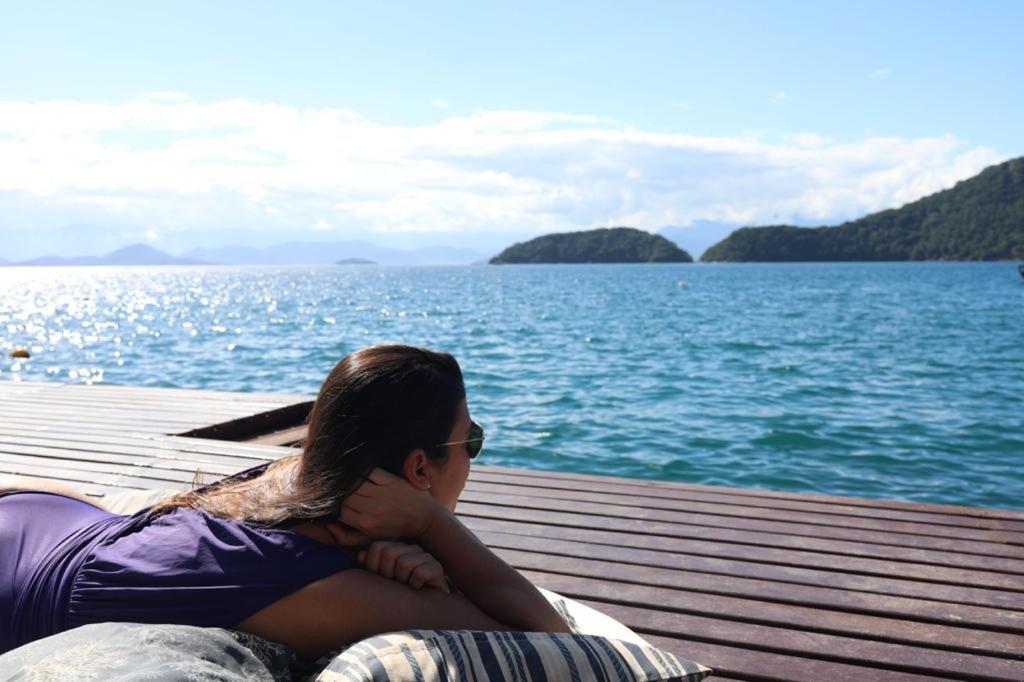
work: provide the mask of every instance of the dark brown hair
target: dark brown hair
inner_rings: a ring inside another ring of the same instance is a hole
[[[182,507],[203,509],[212,515],[272,526],[287,525],[290,521],[337,517],[345,497],[355,490],[373,468],[379,467],[399,476],[407,453],[422,447],[431,458],[444,459],[446,449],[437,445],[447,442],[456,420],[458,405],[466,398],[462,375],[457,361],[450,354],[404,345],[378,345],[356,351],[342,359],[325,379],[308,419],[308,433],[302,454],[273,462],[260,477],[226,482],[179,494],[151,508],[151,515]]]

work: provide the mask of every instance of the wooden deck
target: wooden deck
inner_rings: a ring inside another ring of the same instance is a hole
[[[484,541],[536,583],[587,603],[621,620],[659,646],[716,668],[716,679],[775,680],[918,679],[1024,680],[1024,512],[771,492],[523,470],[475,465],[458,513]],[[188,488],[198,468],[211,480],[295,451],[280,446],[228,442],[175,435],[308,401],[308,396],[0,382],[0,473],[40,476],[70,482],[94,496],[141,488]]]

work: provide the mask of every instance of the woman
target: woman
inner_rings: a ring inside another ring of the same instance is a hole
[[[104,621],[159,622],[234,628],[282,643],[309,659],[374,633],[413,628],[457,628],[565,631],[566,625],[537,589],[480,543],[452,513],[468,476],[470,460],[482,447],[483,431],[470,420],[460,367],[450,355],[413,347],[393,345],[367,348],[346,356],[327,377],[311,413],[305,451],[172,498],[132,517],[110,514],[81,499],[24,490],[0,491],[0,652],[75,626]]]

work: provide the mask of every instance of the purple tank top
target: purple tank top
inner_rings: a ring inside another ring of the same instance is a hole
[[[203,511],[179,509],[149,520],[143,512],[128,516],[115,515],[74,499],[50,493],[15,492],[0,496],[0,653],[30,641],[88,623],[112,621],[230,627],[299,588],[357,564],[349,553],[288,530],[264,528],[214,517]]]

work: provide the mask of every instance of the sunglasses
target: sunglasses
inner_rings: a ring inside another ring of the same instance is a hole
[[[438,444],[437,448],[450,445],[457,445],[466,444],[468,453],[470,459],[475,458],[481,451],[483,446],[484,436],[483,428],[473,420],[471,424],[467,440],[450,442]]]

